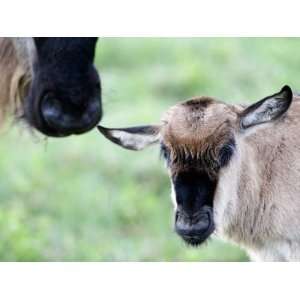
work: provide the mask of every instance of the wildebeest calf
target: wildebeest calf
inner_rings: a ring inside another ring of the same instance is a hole
[[[166,161],[172,184],[172,196],[175,207],[175,230],[188,244],[199,245],[213,233],[238,244],[246,249],[253,259],[269,261],[287,261],[300,260],[300,102],[287,85],[281,91],[249,106],[227,104],[208,97],[195,98],[174,106],[164,116],[160,125],[118,129],[98,128],[106,137],[115,143],[130,150],[140,150],[151,144],[159,143]]]

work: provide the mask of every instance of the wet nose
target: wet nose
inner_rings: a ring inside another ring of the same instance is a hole
[[[99,122],[102,116],[102,112],[101,101],[100,97],[96,97],[85,102],[81,105],[75,105],[70,102],[64,103],[59,99],[52,97],[47,97],[42,100],[41,107],[41,111],[42,117],[46,124],[52,129],[59,133],[64,134],[77,134],[85,132],[91,129],[96,126]]]
[[[208,214],[209,213],[204,213],[200,212],[197,216],[188,216],[181,212],[177,211],[176,215],[175,228],[176,232],[181,236],[188,237],[197,237],[202,235],[208,228],[210,224],[210,218]]]
[[[188,240],[197,241],[198,243],[204,241],[214,230],[214,226],[212,208],[208,206],[204,206],[196,212],[192,213],[188,213],[179,207],[176,212],[175,219],[175,230],[183,239]]]

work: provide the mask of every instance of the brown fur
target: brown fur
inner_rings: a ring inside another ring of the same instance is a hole
[[[280,92],[266,98],[246,108],[242,105],[232,105],[223,103],[208,97],[195,98],[173,106],[164,116],[160,127],[148,126],[147,134],[144,127],[135,127],[134,131],[126,129],[111,129],[100,127],[100,131],[109,139],[127,149],[140,150],[156,142],[160,142],[168,163],[168,167],[171,176],[181,171],[185,168],[204,168],[208,175],[214,179],[217,183],[213,199],[213,216],[217,235],[234,242],[241,246],[245,247],[254,259],[269,260],[300,260],[300,138],[299,134],[300,126],[300,102],[299,97],[293,96],[290,88],[285,85]],[[229,144],[229,140],[234,141],[231,159],[221,167],[218,163],[219,152],[222,147]],[[176,192],[173,186],[172,193],[173,201],[176,209]],[[159,128],[159,132],[148,134],[152,128]]]
[[[192,158],[195,162],[203,159],[200,166],[206,166],[206,170],[211,176],[215,176],[218,152],[221,147],[229,140],[232,135],[232,123],[236,117],[226,105],[211,98],[207,97],[199,97],[177,105],[170,109],[163,118],[163,125],[161,131],[162,139],[167,148],[171,150],[171,158],[173,162],[172,173],[176,172],[184,167],[184,162]]]
[[[300,102],[295,99],[286,117],[273,124],[264,128],[258,128],[256,132],[245,138],[240,138],[239,144],[240,152],[240,182],[237,192],[237,206],[238,214],[234,214],[232,220],[226,229],[226,235],[235,241],[258,252],[267,247],[270,240],[274,243],[285,241],[287,244],[298,239],[298,230],[300,227],[300,207],[299,203],[300,189],[300,159],[299,161],[300,147],[299,129],[300,121]],[[299,253],[295,253],[298,259],[300,258]]]
[[[243,106],[228,105],[209,98],[203,97],[172,107],[165,115],[161,132],[162,141],[171,151],[174,160],[178,158],[179,163],[171,164],[171,172],[176,172],[183,167],[181,163],[184,156],[200,157],[208,151],[212,154],[211,161],[215,159],[218,149],[233,135],[237,142],[237,152],[230,165],[219,173],[220,180],[217,188],[214,206],[217,231],[221,236],[226,237],[250,250],[256,258],[267,260],[287,260],[300,259],[300,249],[289,256],[286,250],[269,250],[278,243],[293,246],[296,240],[300,240],[300,155],[300,138],[299,134],[300,122],[300,100],[295,96],[293,103],[286,116],[267,125],[258,126],[248,135],[240,131],[239,116]],[[224,199],[227,190],[228,203],[221,203]],[[233,188],[229,188],[230,184]]]
[[[4,120],[6,115],[11,114],[16,115],[18,118],[22,113],[22,104],[23,100],[27,93],[28,87],[30,83],[31,79],[31,73],[29,68],[27,64],[23,61],[21,57],[17,55],[17,51],[11,38],[0,38],[0,124],[2,124]]]

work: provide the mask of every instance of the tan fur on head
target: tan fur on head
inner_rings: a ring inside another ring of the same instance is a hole
[[[216,170],[219,150],[233,135],[233,128],[236,127],[237,117],[235,110],[230,106],[209,97],[198,97],[178,104],[171,108],[164,116],[162,120],[163,125],[161,131],[162,141],[171,152],[171,160],[175,162],[173,171],[176,172],[176,169],[182,169],[186,160],[192,158],[196,161],[205,158],[201,163],[202,166],[206,166],[207,171],[213,176]]]

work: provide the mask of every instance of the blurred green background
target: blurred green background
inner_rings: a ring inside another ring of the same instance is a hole
[[[95,130],[87,134],[63,139],[47,139],[29,132],[20,125],[2,130],[0,147],[0,168],[1,172],[0,193],[0,261],[244,261],[248,259],[246,254],[238,248],[213,238],[201,247],[196,249],[186,246],[173,231],[173,213],[170,198],[170,184],[157,148],[151,148],[139,153],[124,150],[107,141]],[[229,102],[253,102],[277,91],[285,84],[290,84],[292,88],[297,89],[300,70],[300,39],[292,38],[182,38],[178,39],[156,38],[102,38],[98,43],[96,60],[102,79],[104,116],[102,124],[108,126],[127,126],[158,122],[162,113],[171,105],[195,95],[210,95]]]

